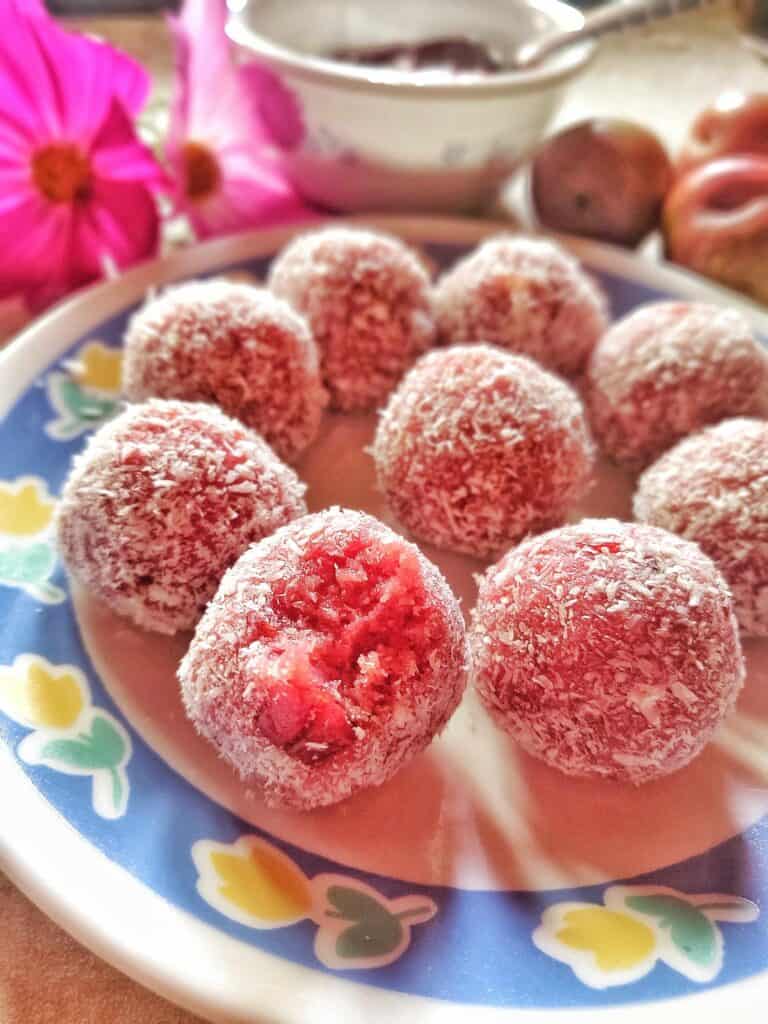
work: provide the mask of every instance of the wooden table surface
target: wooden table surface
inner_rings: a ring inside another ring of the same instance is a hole
[[[724,87],[739,87],[749,91],[768,91],[768,68],[740,45],[733,27],[720,5],[704,13],[677,17],[663,25],[608,40],[587,72],[573,85],[557,118],[558,125],[589,115],[618,115],[651,124],[673,150],[678,146],[693,115]],[[35,908],[7,879],[0,875],[0,1024],[192,1024],[199,1019],[175,1007],[136,984],[80,946]],[[160,18],[101,18],[78,23],[92,32],[104,36],[138,57],[152,72],[155,83],[152,103],[162,104],[168,96],[171,63],[166,28]]]

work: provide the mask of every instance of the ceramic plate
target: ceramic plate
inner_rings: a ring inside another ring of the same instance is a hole
[[[747,642],[749,678],[736,712],[704,754],[682,772],[640,788],[564,777],[521,752],[493,727],[470,693],[441,739],[385,786],[309,815],[268,809],[195,734],[183,714],[173,672],[189,637],[161,638],[133,628],[66,580],[51,540],[51,514],[73,456],[119,403],[120,343],[127,319],[150,287],[173,280],[219,272],[263,278],[271,256],[290,232],[274,231],[200,246],[86,292],[33,325],[0,357],[0,701],[4,868],[43,908],[85,943],[140,981],[213,1020],[297,1022],[492,1021],[562,1020],[619,1022],[693,1020],[743,1009],[741,1021],[765,1022],[768,989],[768,642]],[[299,464],[312,511],[336,502],[389,517],[375,488],[368,454],[375,417],[328,416],[321,437]],[[737,301],[682,274],[600,246],[580,244],[577,252],[606,289],[616,315],[658,296],[686,296]],[[483,223],[408,219],[377,221],[414,242],[437,267],[449,264],[496,227]],[[604,465],[597,490],[575,513],[629,516],[633,478]],[[480,562],[427,549],[469,608]],[[754,313],[757,329],[768,338],[768,322]]]

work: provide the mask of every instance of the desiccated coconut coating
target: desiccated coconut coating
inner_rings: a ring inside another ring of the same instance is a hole
[[[307,317],[320,351],[323,375],[334,407],[346,411],[370,409],[381,403],[416,357],[433,343],[435,332],[430,281],[421,261],[402,241],[387,235],[357,228],[329,227],[301,235],[288,244],[273,262],[269,282],[272,289]]]
[[[550,240],[510,235],[490,238],[443,275],[436,285],[435,303],[439,335],[444,344],[486,342],[532,357],[547,368],[569,376],[582,370],[591,351],[608,324],[607,303],[600,289],[566,250]]]
[[[416,536],[440,547],[481,556],[494,555],[527,534],[559,523],[570,505],[582,496],[591,482],[594,455],[580,400],[567,384],[532,361],[485,344],[436,350],[423,357],[401,383],[381,415],[372,449],[379,485],[396,517]]]
[[[586,396],[591,425],[604,452],[617,461],[632,466],[643,466],[689,433],[727,417],[754,411],[766,382],[768,363],[745,318],[739,311],[702,303],[667,301],[644,305],[613,325],[594,349],[587,372]]]
[[[664,528],[697,543],[715,562],[731,588],[738,620],[745,634],[768,637],[768,422],[747,419],[732,419],[698,433],[682,441],[645,471],[640,479],[634,499],[635,519]]]
[[[125,338],[123,376],[125,395],[134,402],[153,397],[212,402],[261,434],[282,458],[293,461],[316,437],[328,397],[321,383],[317,350],[305,319],[266,289],[222,279],[189,282],[170,288],[151,300],[131,319]]]
[[[640,783],[683,767],[700,751],[734,703],[746,675],[729,588],[711,560],[694,544],[654,527],[608,520],[586,520],[529,540],[510,552],[483,577],[470,631],[476,687],[491,716],[528,752],[570,775],[609,777]]]
[[[462,612],[440,572],[413,546],[376,519],[358,512],[333,508],[297,520],[249,549],[228,573],[200,622],[179,673],[184,703],[192,721],[244,778],[262,786],[268,803],[305,809],[338,802],[359,789],[384,783],[443,728],[460,701],[466,681],[468,653]]]
[[[303,485],[260,437],[211,405],[153,400],[129,408],[94,434],[84,451],[76,456],[58,506],[56,525],[59,549],[69,573],[116,611],[147,629],[169,634],[192,627],[215,592],[223,573],[250,544],[306,511]]]

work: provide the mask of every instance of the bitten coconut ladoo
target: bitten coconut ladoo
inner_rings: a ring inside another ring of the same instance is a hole
[[[212,402],[262,435],[280,457],[292,461],[316,438],[328,397],[321,383],[317,349],[305,320],[268,290],[222,279],[189,282],[170,288],[148,302],[132,319],[125,337],[123,378],[126,396],[134,402],[153,397]]]
[[[259,436],[211,405],[153,400],[130,407],[95,433],[82,453],[76,456],[57,509],[56,527],[60,554],[70,574],[113,609],[148,630],[170,634],[193,627],[227,570],[248,546],[306,511],[303,484]]]
[[[376,519],[362,513],[334,508],[296,520],[247,550],[228,573],[201,620],[179,671],[183,699],[191,721],[246,781],[261,786],[268,804],[306,809],[334,803],[363,788],[381,784],[432,741],[456,709],[465,687],[468,655],[464,624],[459,605],[439,571],[413,546]]]
[[[685,439],[664,455],[641,476],[634,499],[635,519],[669,530],[697,543],[719,567],[731,589],[740,626],[747,635],[768,636],[768,422],[740,418],[725,421]]]
[[[608,325],[607,303],[599,288],[570,254],[554,242],[544,239],[510,235],[491,238],[446,272],[435,286],[435,303],[440,340],[445,344],[492,343],[515,353],[527,355],[551,370],[571,377],[582,370],[593,348]]]
[[[768,379],[768,362],[744,315],[736,310],[698,302],[663,301],[642,306],[613,325],[594,349],[587,372],[586,393],[590,422],[597,441],[609,457],[630,467],[643,467],[686,435],[726,418],[755,412]]]
[[[366,410],[380,405],[416,357],[433,344],[435,333],[430,280],[420,260],[401,240],[382,233],[347,227],[328,227],[298,236],[284,248],[272,264],[269,280],[272,290],[306,316],[319,348],[324,379],[330,392],[332,406],[343,411]]]
[[[732,707],[744,681],[745,669],[730,591],[713,562],[696,545],[655,527],[608,520],[585,520],[529,540],[511,551],[483,577],[470,631],[475,681],[480,697],[498,725],[531,754],[569,775],[603,777],[640,784],[681,768],[699,753]]]
[[[560,523],[571,505],[585,493],[592,479],[594,453],[579,398],[566,383],[527,358],[480,344],[437,350],[424,356],[403,380],[381,415],[372,449],[379,485],[395,515],[415,536],[437,546],[482,557],[494,555],[526,535]]]

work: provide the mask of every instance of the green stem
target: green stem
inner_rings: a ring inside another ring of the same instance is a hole
[[[112,781],[112,794],[114,805],[116,809],[120,806],[120,802],[122,797],[123,785],[118,772],[116,768],[112,767],[109,771]]]

